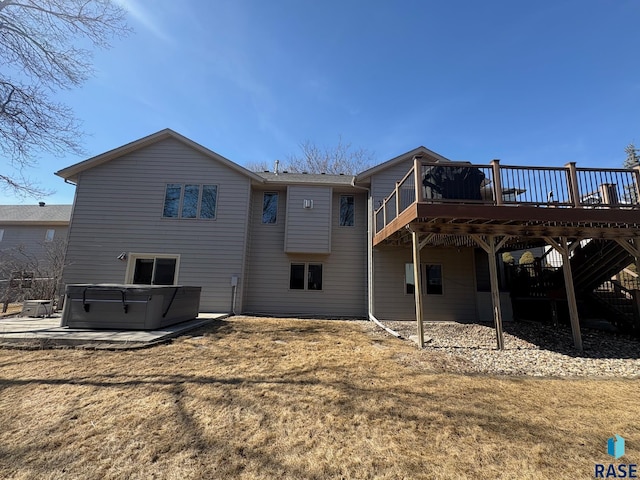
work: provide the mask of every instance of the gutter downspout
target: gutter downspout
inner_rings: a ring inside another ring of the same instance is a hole
[[[358,189],[366,190],[368,194],[367,202],[368,206],[368,219],[367,242],[367,257],[368,291],[368,319],[389,333],[399,338],[402,338],[400,334],[382,324],[374,315],[374,283],[373,260],[373,248],[372,244],[373,236],[373,199],[371,195],[371,189],[368,187],[364,187],[355,185],[356,176],[352,177],[351,186]]]

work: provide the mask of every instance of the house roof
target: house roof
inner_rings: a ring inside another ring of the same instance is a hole
[[[0,224],[69,224],[71,217],[72,205],[47,205],[43,206],[35,205],[0,205]]]
[[[168,128],[155,133],[117,148],[75,164],[54,173],[67,180],[77,181],[79,174],[84,171],[95,167],[120,157],[168,138],[173,138],[188,146],[234,170],[256,181],[261,182],[263,181],[261,177],[230,160],[218,154]]]
[[[295,173],[283,172],[276,174],[273,172],[259,172],[256,174],[263,178],[266,184],[299,184],[314,185],[337,186],[351,186],[355,176],[349,175],[321,174]]]
[[[417,155],[425,155],[436,161],[440,161],[449,162],[449,159],[435,152],[430,150],[423,146],[419,146],[419,147],[391,159],[366,170],[360,173],[356,176],[356,181],[359,182],[364,180],[380,172],[397,164],[405,161]]]

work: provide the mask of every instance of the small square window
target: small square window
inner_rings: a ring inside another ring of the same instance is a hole
[[[46,231],[45,238],[45,242],[51,242],[54,240],[55,230],[53,229],[49,229]]]
[[[423,282],[422,291],[429,295],[443,295],[442,265],[438,264],[421,264],[420,273],[420,277]],[[414,294],[415,290],[415,280],[412,262],[405,264],[405,294]]]
[[[262,224],[275,224],[277,220],[278,198],[278,193],[272,192],[265,192],[263,198]]]
[[[354,195],[341,195],[340,198],[340,226],[354,226]]]

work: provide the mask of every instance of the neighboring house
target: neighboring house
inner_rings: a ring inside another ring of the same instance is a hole
[[[41,201],[39,205],[0,205],[0,295],[18,298],[22,296],[39,295],[46,291],[50,295],[55,287],[56,280],[61,274],[67,235],[73,205],[48,205]],[[44,290],[34,288],[33,279],[42,287],[42,280],[49,283]],[[24,290],[27,285],[30,291]],[[15,282],[9,282],[13,278]]]
[[[497,161],[483,166],[451,161],[421,146],[355,176],[272,172],[254,173],[192,141],[167,129],[61,170],[55,174],[77,185],[63,281],[67,283],[142,283],[198,285],[202,287],[201,310],[292,315],[375,317],[384,320],[416,319],[470,321],[510,318],[509,293],[501,291],[493,259],[497,251],[537,248],[549,243],[560,249],[572,249],[565,239],[592,236],[622,240],[626,249],[638,253],[626,239],[640,235],[635,205],[594,204],[580,198],[581,192],[594,188],[591,171],[576,169],[575,164],[556,169],[534,169],[521,176],[528,167],[501,167]],[[617,170],[619,189],[634,183],[637,172]],[[419,268],[413,269],[414,257],[419,259]]]

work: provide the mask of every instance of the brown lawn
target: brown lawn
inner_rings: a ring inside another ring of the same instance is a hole
[[[111,351],[68,349],[25,351],[0,349],[0,478],[211,479],[238,478],[290,479],[445,478],[593,478],[595,462],[608,463],[606,439],[616,433],[626,438],[627,455],[617,462],[640,463],[639,380],[537,379],[455,375],[441,372],[447,366],[444,357],[417,351],[414,345],[385,335],[362,322],[321,321],[235,317],[166,344],[141,350]]]

